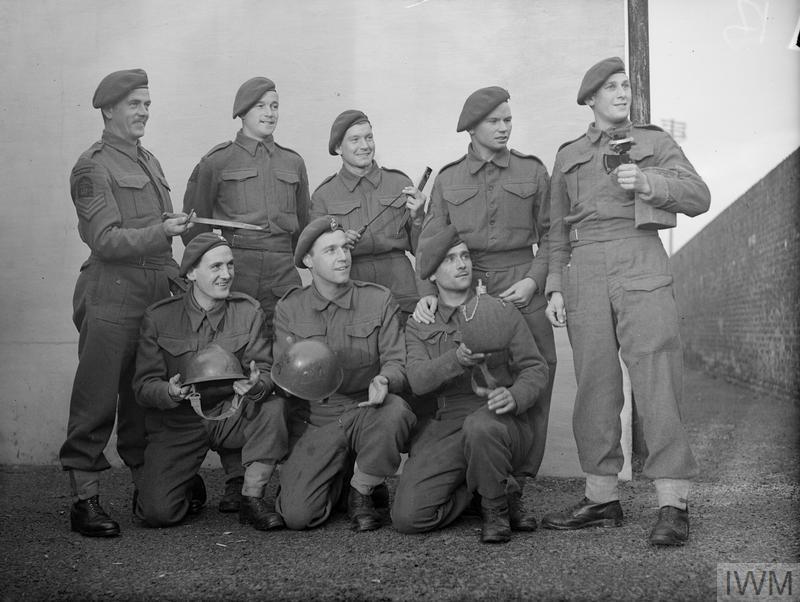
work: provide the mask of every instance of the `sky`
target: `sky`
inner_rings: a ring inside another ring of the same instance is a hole
[[[673,251],[678,249],[785,158],[800,146],[800,49],[797,45],[800,0],[649,0],[651,120],[656,126],[669,119],[685,123],[686,138],[680,142],[689,159],[712,190],[712,205],[706,214],[693,218],[680,215],[672,236]],[[669,236],[661,234],[667,245]]]

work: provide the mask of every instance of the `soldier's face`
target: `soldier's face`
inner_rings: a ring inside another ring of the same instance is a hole
[[[273,91],[267,91],[242,117],[242,125],[244,134],[250,137],[258,140],[262,140],[273,133],[277,125],[279,116],[279,101],[277,92]]]
[[[483,148],[491,153],[495,153],[507,147],[512,128],[512,118],[509,103],[503,102],[497,107],[482,121],[473,128],[470,132],[473,144],[477,147],[479,151]]]
[[[595,93],[587,101],[587,105],[594,111],[595,124],[600,130],[626,123],[629,115],[632,93],[629,79],[624,72],[612,74]]]
[[[229,296],[234,275],[234,263],[232,251],[228,246],[223,245],[214,248],[205,253],[196,266],[187,273],[187,278],[194,283],[193,293],[200,306],[208,309],[218,302],[225,299]]]
[[[347,245],[347,239],[344,232],[340,230],[322,234],[317,238],[308,254],[304,257],[304,263],[311,271],[314,279],[324,284],[331,284],[335,285],[347,283],[350,278],[351,262],[351,253]]]
[[[127,97],[104,111],[107,120],[105,127],[124,139],[134,143],[144,135],[146,124],[149,118],[149,110],[151,102],[148,88],[139,88],[130,92]]]
[[[441,289],[461,292],[470,288],[472,280],[472,265],[470,253],[465,243],[461,243],[451,248],[431,278]]]
[[[340,145],[337,149],[341,155],[345,167],[357,174],[363,174],[370,168],[374,157],[375,147],[371,125],[367,122],[352,125],[346,132]]]

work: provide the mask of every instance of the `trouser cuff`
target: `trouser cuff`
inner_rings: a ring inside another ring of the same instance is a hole
[[[585,497],[594,503],[601,504],[619,500],[619,496],[617,488],[618,482],[618,475],[596,475],[586,474]]]
[[[349,484],[363,495],[369,495],[376,486],[381,484],[385,481],[385,477],[381,476],[370,475],[361,471],[356,461],[354,465],[354,473]]]
[[[684,510],[687,508],[690,481],[685,479],[665,479],[655,479],[654,482],[656,490],[658,503],[658,507],[671,506]]]

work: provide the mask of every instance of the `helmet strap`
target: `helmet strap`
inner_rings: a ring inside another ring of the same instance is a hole
[[[191,386],[191,392],[188,396],[192,407],[196,414],[205,420],[214,421],[218,421],[226,419],[234,415],[240,408],[242,397],[237,393],[235,393],[232,399],[230,408],[216,416],[208,416],[203,412],[201,404],[201,394],[197,392],[193,383]]]

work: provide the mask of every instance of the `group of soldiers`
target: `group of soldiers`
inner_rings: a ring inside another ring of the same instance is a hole
[[[558,530],[623,524],[616,479],[623,462],[619,413],[623,403],[620,354],[628,369],[648,452],[642,473],[654,480],[660,513],[648,539],[655,545],[680,545],[688,539],[688,483],[698,473],[680,418],[682,358],[668,259],[658,236],[658,215],[697,215],[709,207],[708,189],[670,136],[654,126],[630,123],[631,90],[622,60],[609,57],[590,67],[580,84],[577,100],[595,116],[586,133],[559,148],[551,178],[539,158],[509,148],[512,123],[509,92],[495,85],[477,90],[466,99],[455,129],[471,138],[466,155],[439,169],[429,198],[403,172],[377,165],[371,121],[362,110],[344,110],[332,124],[327,150],[342,159],[342,168],[310,192],[304,159],[274,141],[280,101],[274,82],[261,76],[248,80],[237,90],[231,115],[242,122],[235,139],[215,146],[198,162],[189,179],[181,212],[174,212],[161,164],[140,144],[151,106],[147,76],[140,68],[115,72],[102,79],[92,101],[105,121],[102,138],[81,155],[69,180],[81,238],[92,250],[79,275],[74,296],[74,322],[79,331],[79,362],[72,391],[67,438],[59,454],[72,486],[71,528],[85,536],[113,537],[121,531],[99,502],[99,473],[110,466],[103,453],[116,421],[118,453],[133,475],[133,513],[145,526],[173,526],[203,508],[208,494],[198,471],[209,449],[218,452],[227,479],[219,509],[260,530],[314,528],[344,509],[356,532],[381,528],[387,511],[396,530],[413,534],[446,526],[466,512],[481,516],[483,543],[507,542],[513,531],[534,531],[540,524],[522,500],[525,479],[537,475],[544,453],[556,361],[553,327],[567,326],[578,379],[573,424],[581,465],[586,474],[585,497],[569,509],[544,515],[541,526]],[[172,240],[179,235],[186,246],[179,266],[172,257]],[[385,480],[397,473],[404,453],[408,454],[392,497]],[[274,474],[279,481],[274,498],[266,492]],[[312,281],[303,288],[298,270],[308,270]]]

